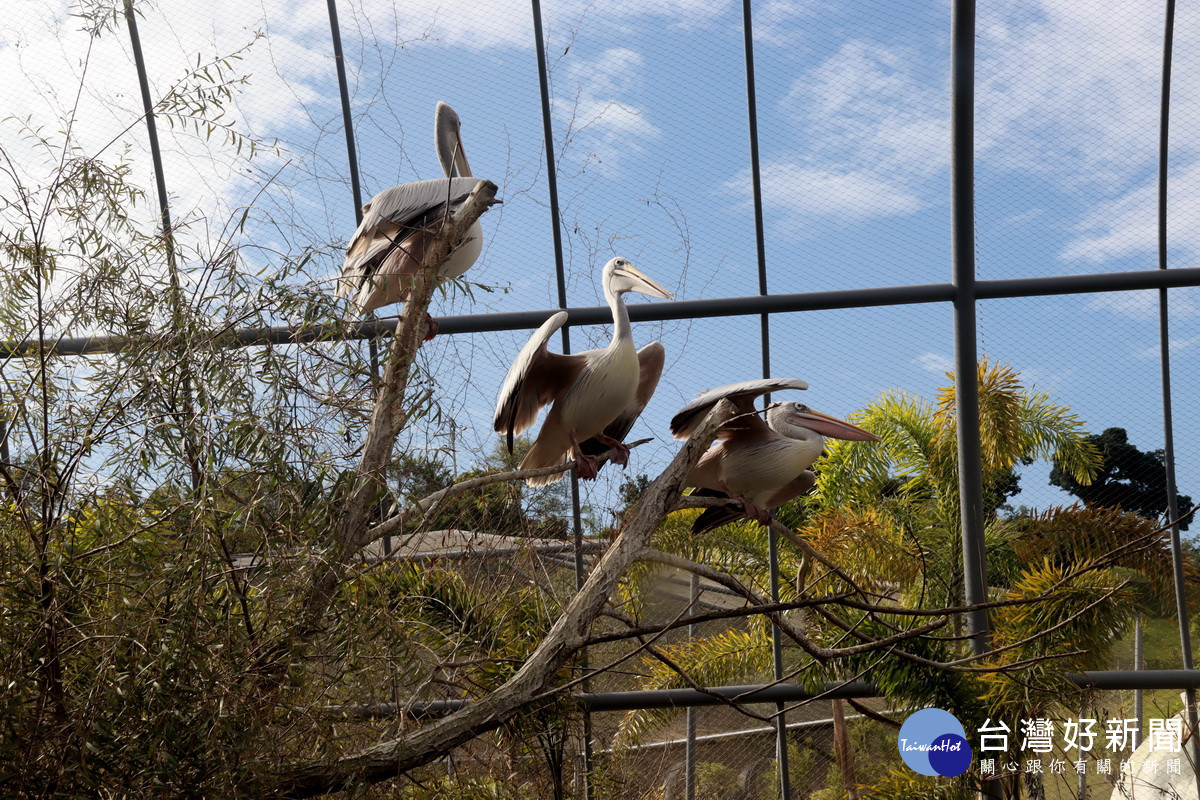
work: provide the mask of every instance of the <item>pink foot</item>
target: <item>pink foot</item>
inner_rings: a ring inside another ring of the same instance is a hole
[[[427,313],[426,316],[427,332],[423,340],[427,342],[435,338],[440,328],[440,324],[437,320]]]
[[[595,456],[585,455],[581,453],[576,453],[576,469],[579,478],[583,480],[594,480],[598,477],[599,465],[598,458]]]
[[[742,506],[747,517],[757,522],[764,527],[769,526],[772,517],[769,510],[760,508],[745,496],[741,494],[731,491],[723,481],[722,486],[726,493],[730,498],[739,502]]]
[[[610,448],[609,458],[612,462],[621,466],[627,466],[631,448],[624,443],[612,437],[600,433],[595,436],[596,440]]]

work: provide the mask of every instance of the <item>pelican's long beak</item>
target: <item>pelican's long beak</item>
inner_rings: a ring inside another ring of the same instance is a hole
[[[859,441],[881,441],[880,437],[870,432],[843,420],[810,409],[795,414],[795,424],[808,428],[825,437]]]
[[[673,294],[643,273],[630,263],[618,270],[631,278],[634,284],[631,290],[653,297],[664,299],[673,299]]]
[[[466,157],[461,138],[455,135],[455,144],[454,163],[459,176],[468,177],[474,177]]]

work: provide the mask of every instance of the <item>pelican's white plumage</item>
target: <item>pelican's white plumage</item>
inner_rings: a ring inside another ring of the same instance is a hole
[[[547,351],[548,339],[567,322],[567,311],[554,314],[530,338],[509,370],[499,395],[494,418],[494,430],[505,435],[511,452],[514,437],[531,427],[542,407],[553,404],[537,438],[520,465],[523,470],[562,464],[573,452],[581,477],[594,479],[598,465],[595,454],[614,449],[614,460],[624,464],[629,449],[620,442],[652,395],[662,371],[665,352],[657,341],[637,351],[633,346],[631,326],[622,295],[630,290],[669,300],[673,295],[622,258],[614,258],[605,265],[602,277],[605,295],[614,316],[613,340],[607,348],[566,355]],[[530,486],[548,485],[563,478],[561,473],[527,479]]]
[[[845,421],[823,414],[797,402],[774,403],[767,409],[765,422],[754,409],[754,399],[764,394],[789,389],[807,389],[806,382],[794,379],[763,379],[727,385],[701,394],[672,418],[671,429],[676,438],[687,438],[717,402],[725,398],[733,404],[737,415],[718,430],[717,443],[707,451],[686,478],[686,485],[696,487],[698,495],[731,497],[742,501],[746,513],[765,523],[769,510],[810,491],[815,484],[815,476],[808,469],[822,453],[825,437],[864,441],[879,441],[877,436]],[[728,507],[707,509],[693,525],[693,533],[700,533],[743,516],[742,512]]]
[[[409,286],[408,277],[419,268],[439,220],[452,211],[483,181],[473,177],[462,146],[460,119],[449,105],[439,101],[435,115],[435,146],[445,177],[394,186],[379,193],[363,206],[363,218],[349,243],[338,287],[338,296],[350,298],[347,317],[359,317],[379,307],[406,300]],[[482,231],[477,221],[472,226],[464,240],[438,269],[438,276],[444,279],[458,278],[475,262],[482,250]]]

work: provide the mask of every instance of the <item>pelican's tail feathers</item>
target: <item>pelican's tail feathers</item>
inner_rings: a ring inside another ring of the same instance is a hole
[[[558,443],[548,442],[539,438],[526,454],[519,465],[520,469],[535,469],[563,464],[569,456],[569,450],[562,448]],[[525,483],[531,487],[538,487],[550,485],[559,482],[564,476],[564,471],[547,475],[527,478]]]

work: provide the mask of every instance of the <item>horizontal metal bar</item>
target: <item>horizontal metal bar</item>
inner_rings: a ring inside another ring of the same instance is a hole
[[[629,305],[630,315],[633,321],[653,321],[901,305],[954,301],[958,290],[950,283],[930,284],[706,299]],[[975,283],[975,296],[980,300],[1200,286],[1200,267],[981,281]],[[392,334],[398,322],[396,316],[348,324],[334,323],[298,326],[278,326],[240,329],[230,333],[226,341],[230,347],[308,343],[323,340],[359,340]],[[539,310],[439,317],[440,333],[450,334],[533,329],[561,309]],[[60,355],[80,355],[116,351],[134,343],[125,337],[69,337],[46,343],[51,352]],[[611,323],[611,311],[605,306],[569,308],[568,327]],[[38,351],[35,342],[0,343],[0,360],[30,355]]]
[[[862,680],[847,683],[837,682],[827,684],[822,692],[816,693],[795,684],[750,685],[713,687],[706,691],[682,689],[587,693],[578,696],[579,702],[591,711],[622,711],[645,709],[722,705],[731,701],[742,703],[776,703],[809,700],[819,696],[823,699],[865,698],[878,696],[878,690]]]
[[[724,741],[753,735],[775,735],[779,730],[775,727],[758,727],[696,736],[694,740],[698,744]],[[684,746],[688,740],[684,738],[673,739],[632,745],[629,749],[640,751]],[[786,723],[786,729],[792,731],[831,727],[835,721],[831,718]],[[626,745],[597,751],[604,754],[622,752],[626,751]],[[857,714],[845,715],[847,721],[863,719],[863,715]]]
[[[575,699],[589,711],[623,711],[643,709],[721,705],[729,701],[744,703],[798,702],[818,697],[824,699],[868,698],[881,696],[878,690],[863,681],[829,683],[819,694],[795,684],[779,684],[712,687],[706,692],[693,689],[680,689],[585,693],[577,695]],[[1131,670],[1091,671],[1067,676],[1080,689],[1105,690],[1161,689],[1200,689],[1200,670],[1175,669],[1171,670]],[[352,718],[363,719],[392,717],[401,713],[414,717],[440,716],[460,709],[474,701],[461,699],[450,700],[418,701],[404,704],[380,703],[357,706],[338,706],[328,709]]]

